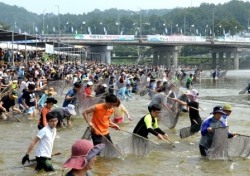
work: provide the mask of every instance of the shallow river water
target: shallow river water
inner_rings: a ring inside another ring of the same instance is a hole
[[[148,138],[160,144],[151,151],[147,157],[142,158],[131,155],[127,156],[123,159],[115,158],[105,158],[99,157],[96,162],[95,167],[93,171],[94,175],[101,176],[163,176],[167,175],[180,176],[185,176],[236,175],[246,176],[250,175],[250,159],[235,158],[228,160],[210,160],[201,158],[198,147],[200,137],[200,133],[194,135],[188,138],[182,140],[179,136],[179,131],[182,127],[189,126],[190,122],[187,113],[182,113],[176,126],[174,129],[169,129],[160,123],[161,128],[169,135],[171,140],[175,142],[176,148],[173,148],[166,143],[156,139],[156,137],[150,134]],[[52,162],[57,172],[48,174],[44,172],[39,173],[35,173],[33,167],[22,167],[21,160],[24,155],[31,140],[37,133],[37,121],[13,122],[0,122],[0,133],[1,137],[0,148],[0,175],[11,175],[21,176],[38,175],[60,175],[65,174],[68,170],[62,171],[62,164],[70,155],[71,146],[75,141],[81,137],[87,125],[82,118],[73,118],[73,128],[69,129],[58,129],[58,134],[54,146],[54,152],[61,152],[61,155],[53,157]],[[250,133],[249,104],[247,95],[239,95],[239,91],[246,87],[247,83],[247,79],[233,78],[221,78],[216,81],[209,79],[202,79],[200,84],[194,84],[194,88],[198,89],[200,93],[199,98],[200,106],[204,109],[200,113],[203,119],[207,117],[212,110],[213,106],[218,105],[222,105],[227,102],[231,103],[233,107],[233,111],[228,121],[230,131],[234,131],[239,133],[248,135]],[[122,102],[129,111],[129,112],[134,121],[130,122],[127,118],[121,126],[124,130],[132,132],[134,127],[141,117],[147,113],[147,106],[150,100],[147,95],[141,97],[138,95],[134,95],[134,98]],[[124,132],[111,130],[111,136],[114,143],[118,143],[129,134]],[[30,158],[34,158],[34,150],[30,156]]]

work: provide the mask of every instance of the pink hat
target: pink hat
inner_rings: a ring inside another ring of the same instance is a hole
[[[189,95],[189,97],[191,101],[195,101],[197,97],[199,94],[199,92],[195,89],[190,90],[192,91],[188,91],[185,93],[188,97]]]
[[[84,139],[83,139],[75,142],[72,146],[71,152],[71,156],[63,165],[63,167],[68,168],[77,169],[81,169],[85,168],[89,161],[90,160],[103,150],[103,149],[105,145],[103,144],[101,144],[94,146],[92,142],[88,140]]]

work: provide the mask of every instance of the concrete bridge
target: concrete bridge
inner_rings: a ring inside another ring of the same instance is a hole
[[[210,48],[210,52],[212,53],[212,67],[215,68],[218,66],[223,69],[230,70],[230,69],[239,70],[239,55],[248,48],[250,48],[250,38],[244,38],[235,36],[231,37],[223,37],[215,38],[200,36],[173,36],[151,35],[144,36],[124,35],[87,35],[83,34],[67,35],[60,35],[46,35],[42,36],[40,40],[44,42],[59,42],[72,45],[80,45],[85,46],[88,53],[98,54],[101,58],[101,62],[111,63],[111,52],[113,49],[113,45],[128,45],[145,46],[149,46],[153,48],[153,65],[164,65],[169,68],[171,65],[178,66],[178,55],[180,50],[182,46],[196,46]]]

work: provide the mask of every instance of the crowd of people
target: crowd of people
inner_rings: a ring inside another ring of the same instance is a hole
[[[192,88],[192,74],[187,78],[185,95],[189,98],[186,102],[174,97],[169,96],[174,94],[173,86],[169,86],[168,81],[172,79],[177,80],[180,76],[178,71],[161,67],[150,68],[143,66],[129,66],[125,65],[119,66],[93,62],[87,62],[83,64],[78,62],[70,63],[58,63],[30,61],[27,66],[20,64],[15,68],[5,65],[0,68],[1,90],[1,100],[0,107],[2,119],[8,119],[9,112],[25,113],[30,120],[35,119],[39,116],[38,133],[29,146],[25,155],[22,160],[22,164],[29,160],[29,155],[37,143],[36,157],[37,165],[35,170],[55,171],[51,163],[52,150],[56,134],[56,127],[72,127],[71,117],[77,114],[78,102],[82,97],[86,101],[100,96],[100,103],[90,104],[81,113],[91,130],[91,136],[93,143],[86,140],[78,140],[72,147],[72,157],[62,166],[71,169],[67,175],[87,174],[89,169],[92,169],[95,158],[103,149],[102,138],[104,137],[112,143],[111,137],[109,133],[109,127],[120,130],[119,124],[123,123],[125,114],[129,120],[133,120],[128,111],[122,104],[123,100],[133,101],[133,94],[138,93],[146,89],[150,90],[148,94],[151,100],[148,106],[148,113],[140,119],[132,132],[147,139],[149,132],[162,141],[170,138],[158,125],[158,119],[162,110],[175,110],[166,98],[167,97],[183,106],[187,106],[191,124],[190,132],[194,134],[201,130],[200,151],[202,156],[206,156],[206,152],[211,145],[211,140],[213,137],[213,129],[219,127],[224,127],[228,124],[222,120],[227,118],[231,111],[231,105],[225,105],[224,109],[216,106],[210,116],[202,122],[202,119],[199,114],[199,104],[197,101],[198,91]],[[58,107],[59,102],[57,94],[68,87],[71,87],[66,93],[63,101],[61,107]],[[229,133],[229,137],[233,137],[236,133]]]

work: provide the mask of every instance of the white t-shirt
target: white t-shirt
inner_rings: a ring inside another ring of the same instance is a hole
[[[38,138],[40,138],[40,140],[37,147],[36,152],[36,156],[39,157],[46,157],[51,158],[53,146],[54,141],[56,136],[56,132],[57,132],[56,128],[52,129],[48,126],[50,125],[47,125],[39,131],[37,135]]]
[[[20,89],[19,87],[20,92],[22,92],[24,88],[25,89],[28,87],[25,81],[22,81],[20,85]]]

